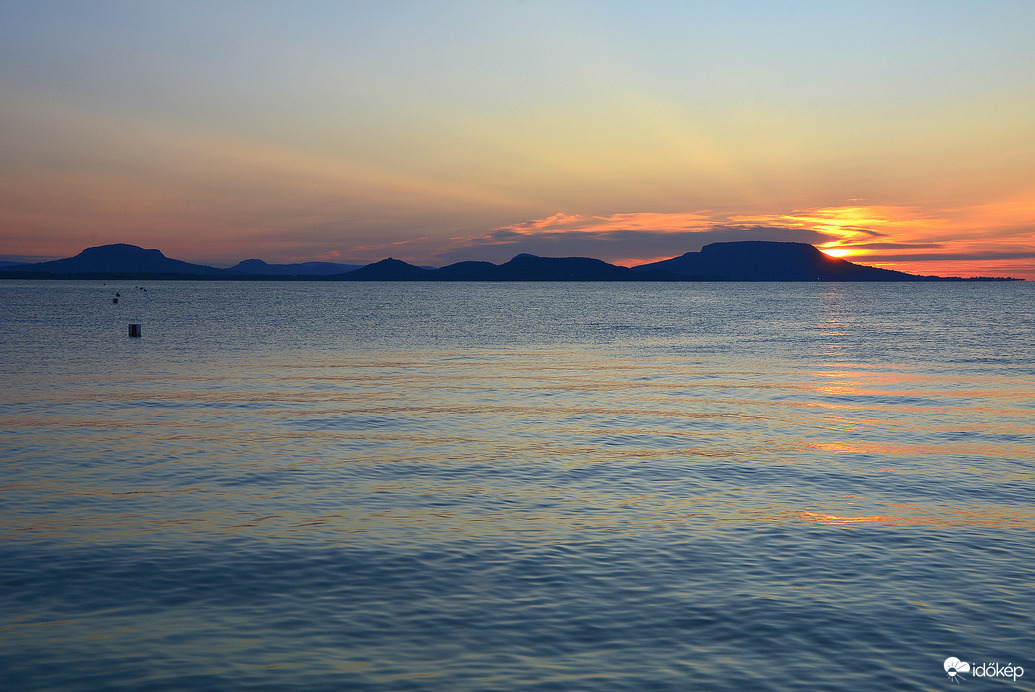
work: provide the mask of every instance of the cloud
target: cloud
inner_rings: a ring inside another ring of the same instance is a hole
[[[837,236],[805,227],[787,227],[724,223],[727,217],[708,212],[662,213],[617,213],[610,216],[584,216],[559,213],[551,216],[496,228],[483,235],[453,239],[449,247],[434,254],[434,261],[441,264],[473,259],[503,262],[521,252],[549,256],[587,256],[625,264],[638,264],[700,250],[704,245],[715,242],[754,240],[788,241],[815,244],[837,241]]]
[[[1013,251],[979,251],[934,253],[892,254],[886,255],[876,254],[866,255],[866,260],[877,262],[897,261],[906,262],[974,261],[1000,260],[1007,259],[1035,259],[1035,248],[1025,250]]]
[[[1018,204],[1001,205],[1011,213],[1002,215],[1015,225],[999,227],[1021,242],[988,250],[987,230],[973,223],[971,209],[929,209],[900,205],[867,205],[855,200],[852,205],[797,210],[780,214],[740,214],[707,210],[687,212],[640,212],[595,216],[561,213],[497,227],[484,233],[453,237],[445,248],[430,239],[390,246],[399,257],[411,251],[437,265],[474,259],[501,263],[522,252],[546,256],[590,256],[629,266],[677,256],[715,242],[758,240],[809,243],[856,262],[917,272],[912,263],[955,265],[952,273],[990,273],[958,264],[985,261],[991,267],[1005,260],[1023,260],[1035,257],[1035,245],[1025,242],[1032,233],[1016,224]]]
[[[685,212],[671,213],[637,212],[613,214],[609,216],[587,216],[558,213],[546,218],[495,228],[494,231],[511,231],[522,234],[537,233],[547,231],[565,231],[587,233],[596,233],[612,231],[629,231],[674,232],[703,230],[715,221],[715,217],[707,212]]]
[[[855,205],[798,210],[785,214],[738,216],[731,217],[733,221],[761,223],[786,227],[804,227],[834,234],[840,237],[842,243],[864,242],[871,238],[887,237],[906,232],[913,233],[944,225],[946,221],[945,217],[925,209],[901,205],[861,205]]]
[[[496,231],[510,231],[515,235],[520,235],[526,233],[533,233],[541,229],[555,229],[567,227],[576,227],[582,224],[586,221],[586,217],[579,215],[569,215],[562,213],[558,213],[546,218],[527,221],[496,229]]]
[[[846,241],[841,244],[850,247],[855,250],[894,249],[907,249],[940,248],[944,247],[944,243],[907,243],[884,242],[868,243],[857,243]]]

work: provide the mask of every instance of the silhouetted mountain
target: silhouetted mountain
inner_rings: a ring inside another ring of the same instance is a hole
[[[597,259],[580,257],[558,258],[548,258],[522,253],[502,265],[476,261],[459,262],[434,271],[429,278],[436,280],[469,281],[632,281],[651,280],[657,278],[654,274],[634,274],[631,269],[610,264]]]
[[[386,259],[341,276],[343,280],[350,280],[477,281],[625,281],[643,279],[627,268],[608,264],[600,260],[589,258],[546,258],[522,253],[503,265],[474,261],[456,263],[439,269],[430,270],[393,259]]]
[[[167,258],[158,250],[147,250],[129,244],[115,244],[89,248],[74,257],[46,262],[0,266],[0,278],[106,278],[110,276],[143,276],[174,279],[183,278],[242,280],[268,279],[276,280],[417,281],[686,281],[709,280],[746,281],[938,281],[967,279],[922,276],[861,265],[828,256],[811,245],[801,243],[757,241],[714,243],[676,258],[628,268],[585,257],[549,258],[522,253],[502,265],[479,261],[459,262],[442,268],[420,267],[390,258],[358,268],[353,265],[317,262],[282,265],[271,265],[256,259],[243,261],[230,269],[220,269]],[[976,281],[1012,280],[999,278],[983,278]]]
[[[265,276],[325,276],[346,273],[357,269],[364,265],[343,264],[327,262],[308,262],[293,264],[270,264],[258,259],[250,259],[241,262],[227,270],[242,273]]]
[[[419,281],[428,280],[432,272],[428,270],[392,258],[388,258],[339,276],[341,279],[351,281]]]
[[[830,257],[811,245],[803,243],[760,241],[714,243],[704,246],[700,252],[691,252],[675,258],[634,267],[633,271],[663,270],[680,275],[736,281],[923,281],[931,278],[895,271],[855,264],[842,259]]]
[[[494,280],[494,273],[499,269],[498,265],[485,261],[462,261],[434,270],[434,279],[449,281],[487,281]]]
[[[579,257],[557,258],[548,258],[527,254],[521,254],[496,268],[494,280],[509,281],[620,281],[637,280],[629,268],[609,264],[598,259]]]
[[[88,248],[74,257],[19,266],[18,271],[45,272],[59,274],[106,274],[111,273],[134,274],[170,274],[215,275],[224,273],[224,270],[167,258],[157,249],[144,249],[130,244],[112,244]]]

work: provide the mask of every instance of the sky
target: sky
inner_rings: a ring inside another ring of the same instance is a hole
[[[804,241],[855,262],[924,274],[1035,276],[1035,1],[762,1],[373,0],[360,2],[0,0],[0,259],[33,261],[71,256],[90,246],[121,242],[160,249],[169,257],[223,267],[253,257],[273,263],[315,261],[366,263],[389,257],[435,267],[470,258],[501,263],[522,252],[551,256],[591,256],[628,266],[673,257],[720,240]]]

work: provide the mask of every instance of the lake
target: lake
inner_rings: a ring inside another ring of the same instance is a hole
[[[1035,285],[1024,283],[434,283],[3,281],[0,295],[0,690],[131,690],[935,690],[961,680],[971,688],[1034,689],[1035,672]],[[972,664],[969,672],[945,671],[949,656]],[[129,323],[141,324],[142,338],[127,337]]]

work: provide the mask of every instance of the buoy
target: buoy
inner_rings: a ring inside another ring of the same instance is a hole
[[[141,324],[128,324],[128,337],[141,337]]]
[[[112,299],[113,304],[117,304],[119,302],[117,297]]]

